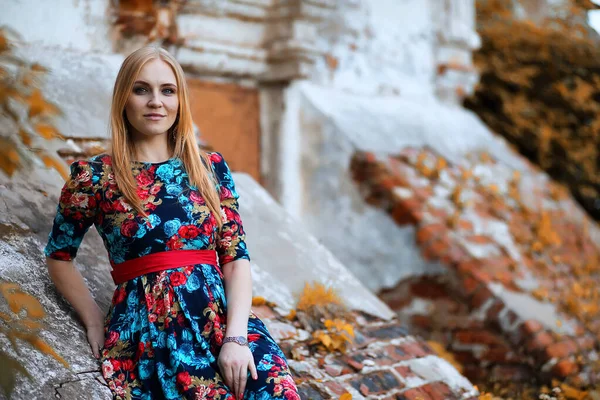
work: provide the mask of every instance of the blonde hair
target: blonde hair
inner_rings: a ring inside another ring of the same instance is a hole
[[[128,129],[128,122],[125,115],[125,107],[133,88],[134,82],[143,66],[150,60],[159,59],[171,66],[176,78],[177,90],[179,105],[178,113],[174,123],[167,134],[169,146],[173,153],[173,157],[180,158],[187,172],[189,181],[201,194],[213,215],[220,231],[223,222],[221,217],[220,200],[216,187],[216,181],[212,171],[210,158],[204,151],[200,151],[194,132],[189,102],[188,88],[184,73],[180,65],[173,56],[164,49],[154,46],[145,46],[131,53],[124,61],[118,73],[114,87],[110,115],[111,149],[113,171],[115,180],[122,194],[137,213],[147,218],[148,214],[144,211],[141,200],[136,191],[137,184],[130,167],[135,151],[135,144]]]

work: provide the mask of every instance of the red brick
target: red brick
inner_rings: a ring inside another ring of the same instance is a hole
[[[339,365],[335,364],[329,364],[324,366],[325,371],[330,375],[330,376],[335,377],[342,375],[343,367]]]
[[[414,327],[424,330],[428,330],[432,328],[433,326],[433,321],[432,317],[425,315],[412,315],[411,318],[411,325]]]
[[[399,389],[405,386],[395,377],[395,375],[390,371],[384,370],[361,375],[352,379],[347,382],[366,396],[365,391],[370,395],[376,395],[385,393],[393,389]]]
[[[472,231],[474,229],[473,224],[472,222],[464,219],[459,219],[458,224],[457,222],[457,227],[461,229],[462,230]]]
[[[452,353],[453,354],[455,359],[461,364],[465,365],[479,363],[479,359],[475,357],[475,356],[472,351],[457,350],[453,350]]]
[[[341,360],[357,371],[361,371],[364,367],[365,366],[361,362],[354,359],[348,355],[344,356],[342,356]]]
[[[544,349],[555,341],[553,338],[548,332],[542,331],[535,335],[527,344],[528,350],[533,351],[539,351]]]
[[[472,295],[476,290],[478,288],[481,286],[481,282],[475,279],[471,276],[470,275],[466,275],[462,280],[462,288],[464,289],[464,293],[468,296]]]
[[[277,314],[269,307],[265,305],[262,305],[258,306],[252,306],[252,311],[262,320],[271,319],[275,319],[277,318]]]
[[[485,283],[491,283],[493,280],[492,276],[487,272],[482,269],[482,264],[477,262],[475,267],[470,269],[469,273],[472,277],[480,282]],[[462,271],[458,270],[460,271],[458,272],[464,272]],[[459,267],[460,269],[460,264]]]
[[[395,368],[396,372],[402,376],[404,378],[416,377],[417,375],[413,372],[409,366],[398,366],[396,367]]]
[[[577,352],[577,345],[574,341],[570,340],[566,340],[561,342],[552,344],[545,348],[547,358],[565,358]]]
[[[339,383],[335,381],[326,381],[328,382],[324,382],[324,386],[327,388],[330,393],[337,397],[339,397],[344,394],[348,392],[346,388],[345,388]]]
[[[565,378],[578,372],[580,367],[575,363],[569,360],[560,360],[552,369],[553,374],[562,378]]]
[[[482,235],[471,235],[466,238],[467,241],[478,244],[487,244],[494,243],[492,239],[488,236]]]
[[[452,392],[452,390],[445,383],[441,382],[434,382],[421,387],[429,394],[429,395],[432,400],[452,400],[457,398]]]
[[[449,296],[448,290],[444,284],[437,282],[434,279],[425,277],[411,284],[410,290],[413,295],[419,297],[430,299],[448,298]]]
[[[505,343],[503,339],[499,336],[494,334],[489,331],[483,330],[464,330],[458,331],[455,335],[455,339],[461,343],[466,344],[481,344],[493,346],[496,345],[503,346]]]
[[[449,248],[447,252],[441,259],[442,262],[446,264],[451,266],[455,266],[462,262],[466,260],[470,257],[459,245],[453,242],[449,242]]]
[[[471,299],[470,304],[473,309],[477,309],[484,305],[488,300],[494,296],[492,292],[485,286],[483,286],[475,292],[475,293]]]
[[[504,308],[505,308],[505,304],[501,301],[499,300],[495,300],[491,307],[487,310],[486,316],[486,320],[495,322],[499,321],[499,315]]]
[[[401,225],[412,224],[417,224],[420,220],[419,213],[421,210],[421,203],[417,199],[413,197],[414,198],[402,199],[397,199],[392,209],[391,213],[392,217],[397,224]]]
[[[385,350],[389,357],[395,360],[396,361],[402,361],[412,359],[416,357],[407,350],[409,349],[406,349],[401,346],[391,345],[387,345],[389,346],[386,346]]]
[[[425,390],[420,387],[416,388],[413,388],[401,393],[401,397],[399,397],[399,399],[414,400],[433,400]]]
[[[448,229],[444,224],[440,223],[434,223],[419,227],[416,233],[416,243],[422,246],[437,238],[441,236],[446,236]]]
[[[512,361],[515,358],[509,347],[505,346],[496,346],[486,350],[481,357],[481,361],[482,360],[494,363],[503,363]]]
[[[399,346],[401,350],[412,358],[416,358],[423,357],[430,354],[434,354],[431,350],[427,348],[423,345],[417,342],[413,342],[411,343],[404,343]]]
[[[522,324],[520,328],[522,332],[525,336],[530,336],[542,330],[543,326],[541,323],[535,320],[530,319],[528,320],[527,320]]]
[[[447,236],[438,238],[426,245],[422,249],[422,253],[424,258],[429,261],[440,260],[445,257],[448,253],[450,246],[449,240]]]

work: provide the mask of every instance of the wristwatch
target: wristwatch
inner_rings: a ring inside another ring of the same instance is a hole
[[[229,337],[225,337],[223,340],[223,344],[230,342],[234,342],[242,346],[248,346],[248,342],[246,337],[242,336],[231,336]]]

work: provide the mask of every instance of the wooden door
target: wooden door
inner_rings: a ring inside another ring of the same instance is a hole
[[[191,108],[194,121],[199,128],[201,138],[213,149],[223,154],[232,171],[247,173],[260,182],[260,125],[259,94],[257,89],[247,88],[232,84],[225,84],[203,81],[196,79],[188,79],[191,101]]]

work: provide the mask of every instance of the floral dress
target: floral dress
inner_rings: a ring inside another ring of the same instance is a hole
[[[219,375],[217,361],[226,326],[226,300],[221,270],[206,264],[195,264],[143,275],[117,285],[105,322],[105,341],[102,353],[102,372],[115,399],[235,399]],[[220,266],[238,259],[249,259],[242,222],[238,210],[238,197],[228,165],[219,153],[210,153],[211,167],[217,179],[224,225],[219,233],[214,218],[197,189],[190,184],[183,164],[178,157],[160,163],[132,162],[132,170],[137,182],[137,192],[149,217],[149,224],[135,214],[116,186],[111,167],[111,156],[104,154],[73,162],[70,167],[71,178],[62,189],[53,226],[44,251],[48,257],[60,260],[73,260],[84,235],[93,223],[102,238],[111,262],[119,263],[148,254],[181,249],[202,250],[217,250]],[[260,379],[248,378],[244,399],[300,399],[285,357],[259,318],[251,312],[248,324],[248,339]]]

